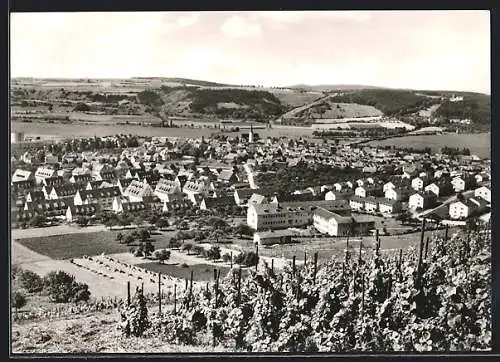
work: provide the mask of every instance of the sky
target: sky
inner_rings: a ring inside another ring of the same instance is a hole
[[[341,11],[197,12],[47,13],[12,13],[10,20],[11,77],[68,78],[180,77],[242,85],[285,86],[297,84],[357,84],[412,89],[473,91],[490,94],[490,16],[488,11]]]

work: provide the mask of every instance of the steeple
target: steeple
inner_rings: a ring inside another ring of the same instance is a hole
[[[251,123],[251,125],[248,141],[250,142],[248,143],[253,143],[253,123]]]

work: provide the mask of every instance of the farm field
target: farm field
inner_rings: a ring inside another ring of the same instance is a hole
[[[129,125],[117,125],[113,126],[103,125],[94,125],[90,128],[88,125],[76,124],[60,124],[38,123],[11,122],[11,132],[23,132],[28,135],[34,134],[47,135],[57,135],[63,137],[69,137],[82,136],[91,137],[95,135],[106,136],[121,134],[131,134],[141,136],[158,136],[175,137],[196,138],[206,136],[218,131],[212,128],[172,128],[148,127]],[[259,129],[257,132],[261,138],[268,137],[279,137],[283,136],[294,137],[312,136],[313,129],[305,127],[296,127],[274,126],[270,129]],[[239,133],[223,133],[227,135],[233,136]]]
[[[19,239],[18,242],[37,253],[44,255],[57,260],[76,258],[86,255],[90,256],[94,255],[127,252],[129,248],[126,244],[119,244],[116,240],[116,235],[119,231],[101,231],[103,232],[80,233],[69,234],[30,238]]]
[[[136,264],[137,266],[156,273],[160,272],[171,276],[175,278],[183,279],[190,278],[191,271],[193,271],[193,281],[213,281],[214,268],[220,270],[221,277],[224,277],[231,268],[224,266],[218,266],[206,264],[199,264],[189,265],[185,268],[178,264],[171,264],[168,262],[165,264],[160,264],[156,262],[150,262],[146,263]]]
[[[437,152],[439,148],[447,146],[449,147],[470,148],[471,154],[475,154],[483,158],[491,158],[490,133],[470,134],[459,134],[449,133],[451,134],[435,135],[424,135],[401,137],[394,138],[369,142],[367,145],[374,146],[391,146],[393,145],[397,147],[401,146],[406,147],[420,148],[431,147],[432,152]]]

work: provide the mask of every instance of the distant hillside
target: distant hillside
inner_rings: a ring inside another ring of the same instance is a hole
[[[316,118],[332,118],[336,119],[385,115],[418,126],[428,126],[430,120],[437,120],[437,126],[460,127],[465,130],[464,125],[450,124],[449,119],[468,118],[472,120],[469,130],[486,130],[491,124],[491,99],[489,95],[467,92],[391,89],[372,86],[347,84],[327,85],[297,85],[290,87],[269,87],[246,85],[230,85],[221,83],[177,77],[138,77],[125,79],[54,79],[14,78],[11,82],[11,103],[15,114],[32,113],[71,113],[77,111],[108,115],[141,115],[199,117],[212,119],[225,118],[259,121],[284,120],[289,119],[291,124],[302,125],[310,123]],[[456,102],[449,99],[459,95],[464,99]]]
[[[249,119],[259,121],[269,120],[278,116],[283,112],[283,107],[279,99],[270,92],[258,90],[230,89],[225,88],[221,89],[190,87],[161,87],[160,89],[148,90],[138,93],[137,97],[140,103],[149,107],[148,111],[154,109],[161,112],[166,115],[178,115],[187,116],[191,115],[204,116],[214,116],[220,118]]]
[[[298,85],[294,85],[287,88],[302,90],[315,91],[325,92],[334,91],[351,90],[372,89],[382,89],[382,87],[373,86],[365,85],[345,84],[329,85],[312,85],[300,84]]]

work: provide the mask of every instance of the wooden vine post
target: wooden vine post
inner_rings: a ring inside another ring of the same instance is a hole
[[[364,273],[361,274],[362,292],[362,299],[361,303],[362,311],[362,315],[361,317],[363,321],[364,316],[365,306],[364,308],[365,296],[365,278]]]
[[[314,285],[316,281],[317,268],[318,256],[318,252],[315,252],[314,257],[314,267],[313,280]]]
[[[430,239],[429,236],[427,236],[425,246],[424,259],[426,260],[428,255],[428,251],[429,243]]]
[[[445,235],[444,240],[445,242],[448,241],[449,226],[450,225],[446,224],[445,229]]]
[[[379,241],[379,229],[376,229],[375,235],[376,251],[376,255],[379,255],[380,244]]]
[[[242,272],[241,267],[240,265],[238,272],[238,287],[237,302],[238,307],[241,303],[241,282]]]
[[[230,255],[230,267],[232,270],[233,266],[233,253],[231,250]]]
[[[131,301],[130,288],[130,281],[127,281],[127,306],[130,306]]]
[[[295,276],[296,266],[296,257],[294,254],[292,262],[292,268],[293,276]]]
[[[193,296],[192,292],[193,288],[193,280],[194,272],[195,271],[191,270],[190,279],[190,283],[189,298],[189,302],[188,302],[189,304]]]
[[[256,250],[256,261],[255,268],[256,272],[258,270],[259,258],[259,247],[258,243],[255,244]]]
[[[159,315],[161,315],[161,273],[158,273],[158,292],[159,308]]]
[[[176,307],[177,301],[176,296],[177,284],[174,284],[174,316],[176,313]]]
[[[362,260],[362,255],[363,243],[361,239],[360,243],[359,252],[359,256],[358,263],[361,264]]]
[[[274,275],[274,258],[272,258],[271,261],[271,270]]]
[[[421,237],[420,236],[419,254],[417,268],[416,288],[418,289],[420,288],[421,276],[422,261],[424,244],[425,230],[426,219],[424,218],[423,218],[422,222]]]
[[[304,268],[307,264],[307,258],[306,251],[304,251]]]

